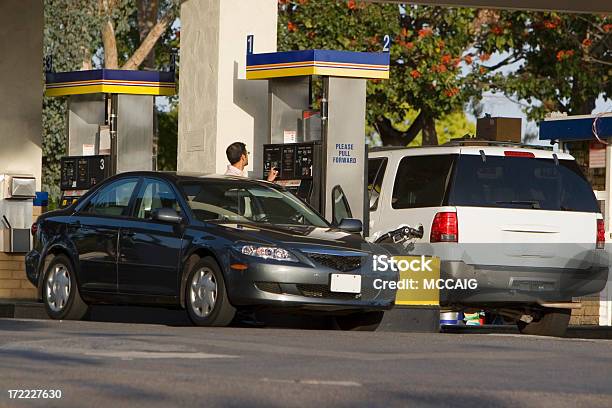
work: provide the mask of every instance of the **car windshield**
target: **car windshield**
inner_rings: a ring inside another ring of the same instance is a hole
[[[221,180],[184,181],[181,185],[185,192],[187,201],[197,219],[203,221],[230,221],[288,225],[303,225],[319,227],[329,227],[328,223],[319,215],[292,194],[271,186],[246,181],[228,180]]]

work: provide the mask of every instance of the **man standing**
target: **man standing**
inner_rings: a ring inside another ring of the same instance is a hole
[[[225,175],[229,175],[241,177],[246,177],[244,168],[249,165],[248,157],[250,153],[248,152],[244,143],[240,142],[234,142],[227,147],[226,151],[226,155],[229,162]],[[276,169],[271,169],[266,181],[273,182],[279,173]]]

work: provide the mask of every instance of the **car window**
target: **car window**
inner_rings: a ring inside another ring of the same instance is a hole
[[[153,210],[164,208],[171,208],[180,213],[181,209],[175,193],[169,184],[160,180],[145,178],[136,199],[135,210],[135,217],[143,219],[149,219]]]
[[[394,209],[433,207],[441,206],[444,201],[445,194],[453,163],[457,155],[427,155],[423,156],[406,156],[400,161],[395,179],[391,203]]]
[[[84,213],[107,216],[124,216],[128,214],[128,208],[131,197],[138,182],[136,178],[116,180],[107,186],[102,187],[86,204],[82,211]]]
[[[196,218],[202,221],[233,221],[271,224],[292,225],[303,225],[321,227],[329,227],[328,223],[318,214],[293,195],[285,191],[265,185],[246,181],[226,180],[201,180],[203,181],[181,183],[187,202]]]
[[[352,218],[352,214],[348,202],[344,193],[340,185],[336,185],[332,190],[332,216],[334,224],[337,225],[345,218]]]
[[[449,198],[449,205],[509,208],[520,208],[588,212],[599,212],[598,205],[591,187],[574,160],[559,160],[557,165],[553,159],[522,157],[488,156],[484,162],[480,156],[462,155],[458,161],[456,175],[453,181]]]
[[[383,179],[387,164],[387,158],[373,158],[368,160],[368,187],[369,205],[370,211],[376,210],[381,190]]]

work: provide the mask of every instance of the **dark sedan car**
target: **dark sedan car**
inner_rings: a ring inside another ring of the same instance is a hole
[[[154,305],[186,308],[191,319],[197,325],[222,326],[231,322],[238,308],[279,307],[333,313],[340,329],[374,328],[382,317],[383,311],[393,306],[395,291],[374,289],[373,279],[395,280],[394,272],[373,272],[371,257],[384,249],[366,242],[352,227],[353,231],[332,227],[317,213],[294,196],[274,184],[241,178],[214,176],[200,177],[150,172],[132,172],[115,176],[103,182],[71,207],[41,215],[33,227],[34,248],[26,257],[27,278],[37,287],[50,317],[57,319],[81,319],[92,303]]]

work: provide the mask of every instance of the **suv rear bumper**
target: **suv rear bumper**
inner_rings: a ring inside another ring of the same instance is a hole
[[[442,305],[462,303],[463,304],[488,303],[537,303],[546,302],[569,301],[574,297],[588,295],[600,292],[606,285],[608,278],[609,267],[601,265],[593,266],[587,269],[551,268],[529,268],[483,265],[471,265],[461,261],[441,261],[441,278],[457,280],[475,279],[477,283],[477,289],[468,290],[441,290],[440,299]]]

